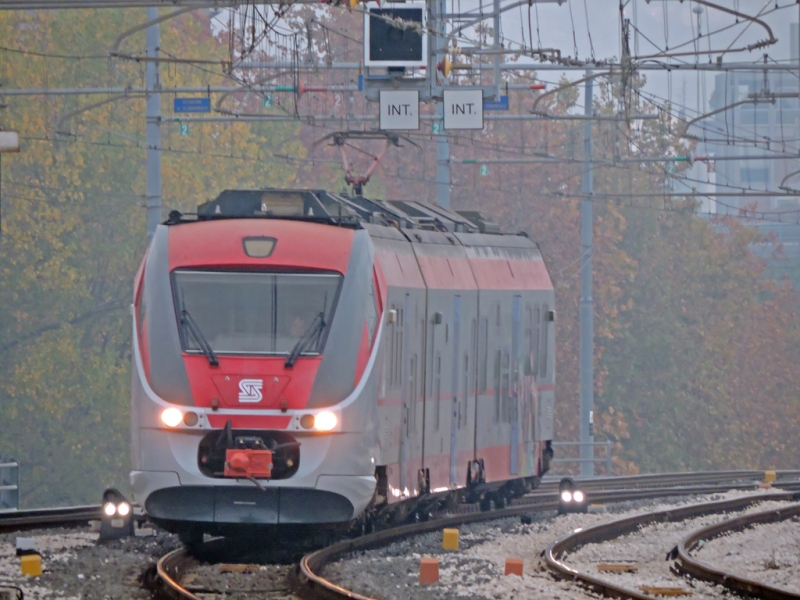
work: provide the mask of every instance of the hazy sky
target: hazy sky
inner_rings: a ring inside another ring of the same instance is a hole
[[[750,21],[735,23],[735,17],[716,9],[703,6],[689,0],[628,0],[624,15],[639,26],[638,47],[640,56],[652,55],[669,48],[676,52],[694,51],[696,47],[693,41],[697,34],[697,15],[693,9],[700,10],[700,25],[703,36],[698,48],[707,52],[699,58],[684,56],[676,59],[687,63],[708,62],[709,42],[714,62],[722,49],[746,46],[770,36],[765,28]],[[532,12],[532,33],[535,46],[560,48],[563,55],[574,55],[576,42],[579,58],[587,58],[593,55],[599,59],[620,56],[621,41],[619,0],[571,0],[562,4],[542,1],[538,6],[539,29],[537,34],[536,23],[537,9]],[[726,54],[723,60],[733,62],[763,61],[764,53],[777,62],[790,59],[789,25],[798,21],[799,5],[787,0],[777,3],[787,7],[775,11],[775,0],[714,0],[715,4],[740,11],[753,16],[760,14],[780,42],[764,49]],[[685,85],[686,104],[689,112],[696,112],[699,100],[701,106],[706,105],[713,90],[713,72],[706,75],[705,104],[703,98],[703,76],[695,73],[672,73],[671,78],[665,73],[649,71],[647,75],[649,91],[667,98],[671,87],[672,102],[677,105],[683,102]],[[503,19],[503,34],[516,42],[521,42],[524,34],[526,45],[530,45],[528,29],[528,8],[524,5],[521,16],[518,8],[510,10]],[[557,72],[542,73],[542,79],[557,81],[561,74]],[[712,32],[731,25],[730,29],[705,37],[710,28]],[[635,51],[633,37],[630,51]],[[510,4],[509,0],[503,0],[503,5]],[[491,5],[484,0],[484,7]]]

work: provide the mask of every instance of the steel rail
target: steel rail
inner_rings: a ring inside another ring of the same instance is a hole
[[[168,596],[188,600],[203,600],[185,588],[181,586],[179,582],[185,573],[195,562],[189,553],[187,548],[180,548],[165,555],[159,560],[156,566],[156,570],[158,579]]]
[[[0,533],[8,533],[45,527],[73,527],[82,525],[94,520],[102,520],[101,505],[86,505],[86,506],[34,509],[18,511],[12,511],[0,513]]]
[[[573,568],[564,562],[563,556],[589,543],[599,543],[631,533],[642,527],[655,523],[680,521],[690,518],[734,510],[740,510],[757,503],[770,500],[787,501],[797,500],[798,494],[786,492],[759,495],[755,497],[747,497],[675,508],[628,517],[584,529],[580,529],[557,540],[548,546],[544,554],[546,566],[560,578],[574,580],[585,587],[609,597],[638,600],[652,600],[652,596],[611,582]]]
[[[770,600],[800,600],[800,593],[741,576],[703,562],[691,556],[691,551],[698,547],[700,540],[710,541],[725,534],[743,530],[753,525],[779,522],[800,515],[800,503],[790,506],[732,518],[698,530],[683,539],[677,546],[676,566],[678,570],[698,579],[721,585],[735,592]]]
[[[518,516],[535,511],[557,510],[558,506],[558,494],[554,492],[540,492],[524,498],[527,502],[503,509],[441,518],[426,522],[410,524],[370,534],[354,539],[342,541],[304,556],[300,563],[300,575],[307,592],[316,597],[332,598],[338,600],[373,600],[347,589],[328,580],[321,574],[325,566],[345,555],[387,545],[398,540],[448,527]],[[661,488],[651,487],[640,490],[625,489],[588,491],[583,487],[589,503],[608,502],[707,493],[716,493],[736,489],[755,489],[754,483],[728,484],[672,487]],[[718,504],[744,505],[768,499],[793,499],[794,494],[786,492],[723,502]],[[672,509],[676,514],[680,510],[688,511],[697,510],[695,506],[682,509]],[[641,595],[625,596],[644,600],[653,598]],[[636,518],[646,518],[658,513],[651,513]]]

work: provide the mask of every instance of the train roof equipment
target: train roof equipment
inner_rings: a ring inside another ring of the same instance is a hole
[[[426,203],[404,200],[382,200],[344,193],[338,194],[322,190],[300,189],[264,189],[260,190],[225,190],[215,199],[199,205],[195,214],[171,211],[165,224],[169,225],[208,220],[244,218],[262,218],[307,221],[360,229],[364,223],[394,227],[398,229],[421,230],[460,233],[476,233],[502,235],[521,235],[527,237],[526,233],[510,234],[501,232],[498,224],[491,221],[478,211],[455,211]]]

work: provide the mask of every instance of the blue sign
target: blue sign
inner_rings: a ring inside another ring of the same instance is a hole
[[[174,102],[173,111],[176,113],[208,113],[211,111],[210,98],[206,97],[189,97],[187,98],[174,98]]]
[[[509,96],[501,96],[499,101],[483,101],[483,110],[488,111],[492,111],[509,110]]]

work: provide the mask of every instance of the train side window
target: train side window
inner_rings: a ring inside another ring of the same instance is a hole
[[[464,354],[464,388],[462,394],[463,402],[462,400],[463,408],[464,409],[459,411],[459,428],[466,426],[467,422],[468,397],[469,391],[469,358],[468,354]]]
[[[369,297],[367,298],[366,315],[365,317],[368,331],[368,338],[370,346],[372,345],[375,333],[378,316],[378,306],[374,282],[374,279],[370,283]]]
[[[417,397],[416,382],[416,365],[417,357],[415,353],[409,361],[409,414],[407,435],[409,436],[413,433],[416,433],[416,401]]]
[[[510,356],[508,352],[504,352],[502,356],[502,414],[501,418],[503,422],[509,422],[509,386],[510,382],[509,371],[510,361],[509,363]]]
[[[440,427],[441,409],[441,354],[437,351],[435,359],[434,388],[434,396],[436,404],[436,412],[435,427],[438,432]]]
[[[478,351],[479,355],[478,359],[479,363],[478,384],[478,389],[481,394],[485,394],[487,390],[488,366],[489,357],[488,354],[488,318],[483,317],[481,321],[481,327],[479,333]]]
[[[542,307],[540,324],[542,331],[542,336],[541,334],[542,341],[539,366],[539,372],[541,377],[546,377],[547,373],[549,330],[547,319],[548,313],[548,305],[544,304]]]
[[[522,352],[524,352],[523,363],[523,373],[526,377],[532,375],[533,367],[530,353],[533,326],[533,311],[530,305],[526,303],[524,327],[524,337],[522,345]]]
[[[530,352],[531,356],[530,359],[533,366],[532,374],[536,376],[539,371],[538,357],[540,356],[539,348],[540,340],[540,315],[541,313],[539,305],[534,308],[533,327],[533,334],[530,347]]]
[[[401,386],[402,372],[403,338],[403,309],[398,309],[398,318],[395,324],[394,330],[395,336],[394,361],[394,375],[392,383],[393,387],[397,388]]]
[[[495,356],[494,383],[495,406],[494,415],[494,422],[500,422],[500,414],[501,388],[500,384],[501,378],[501,369],[502,353],[500,349],[498,349]]]

